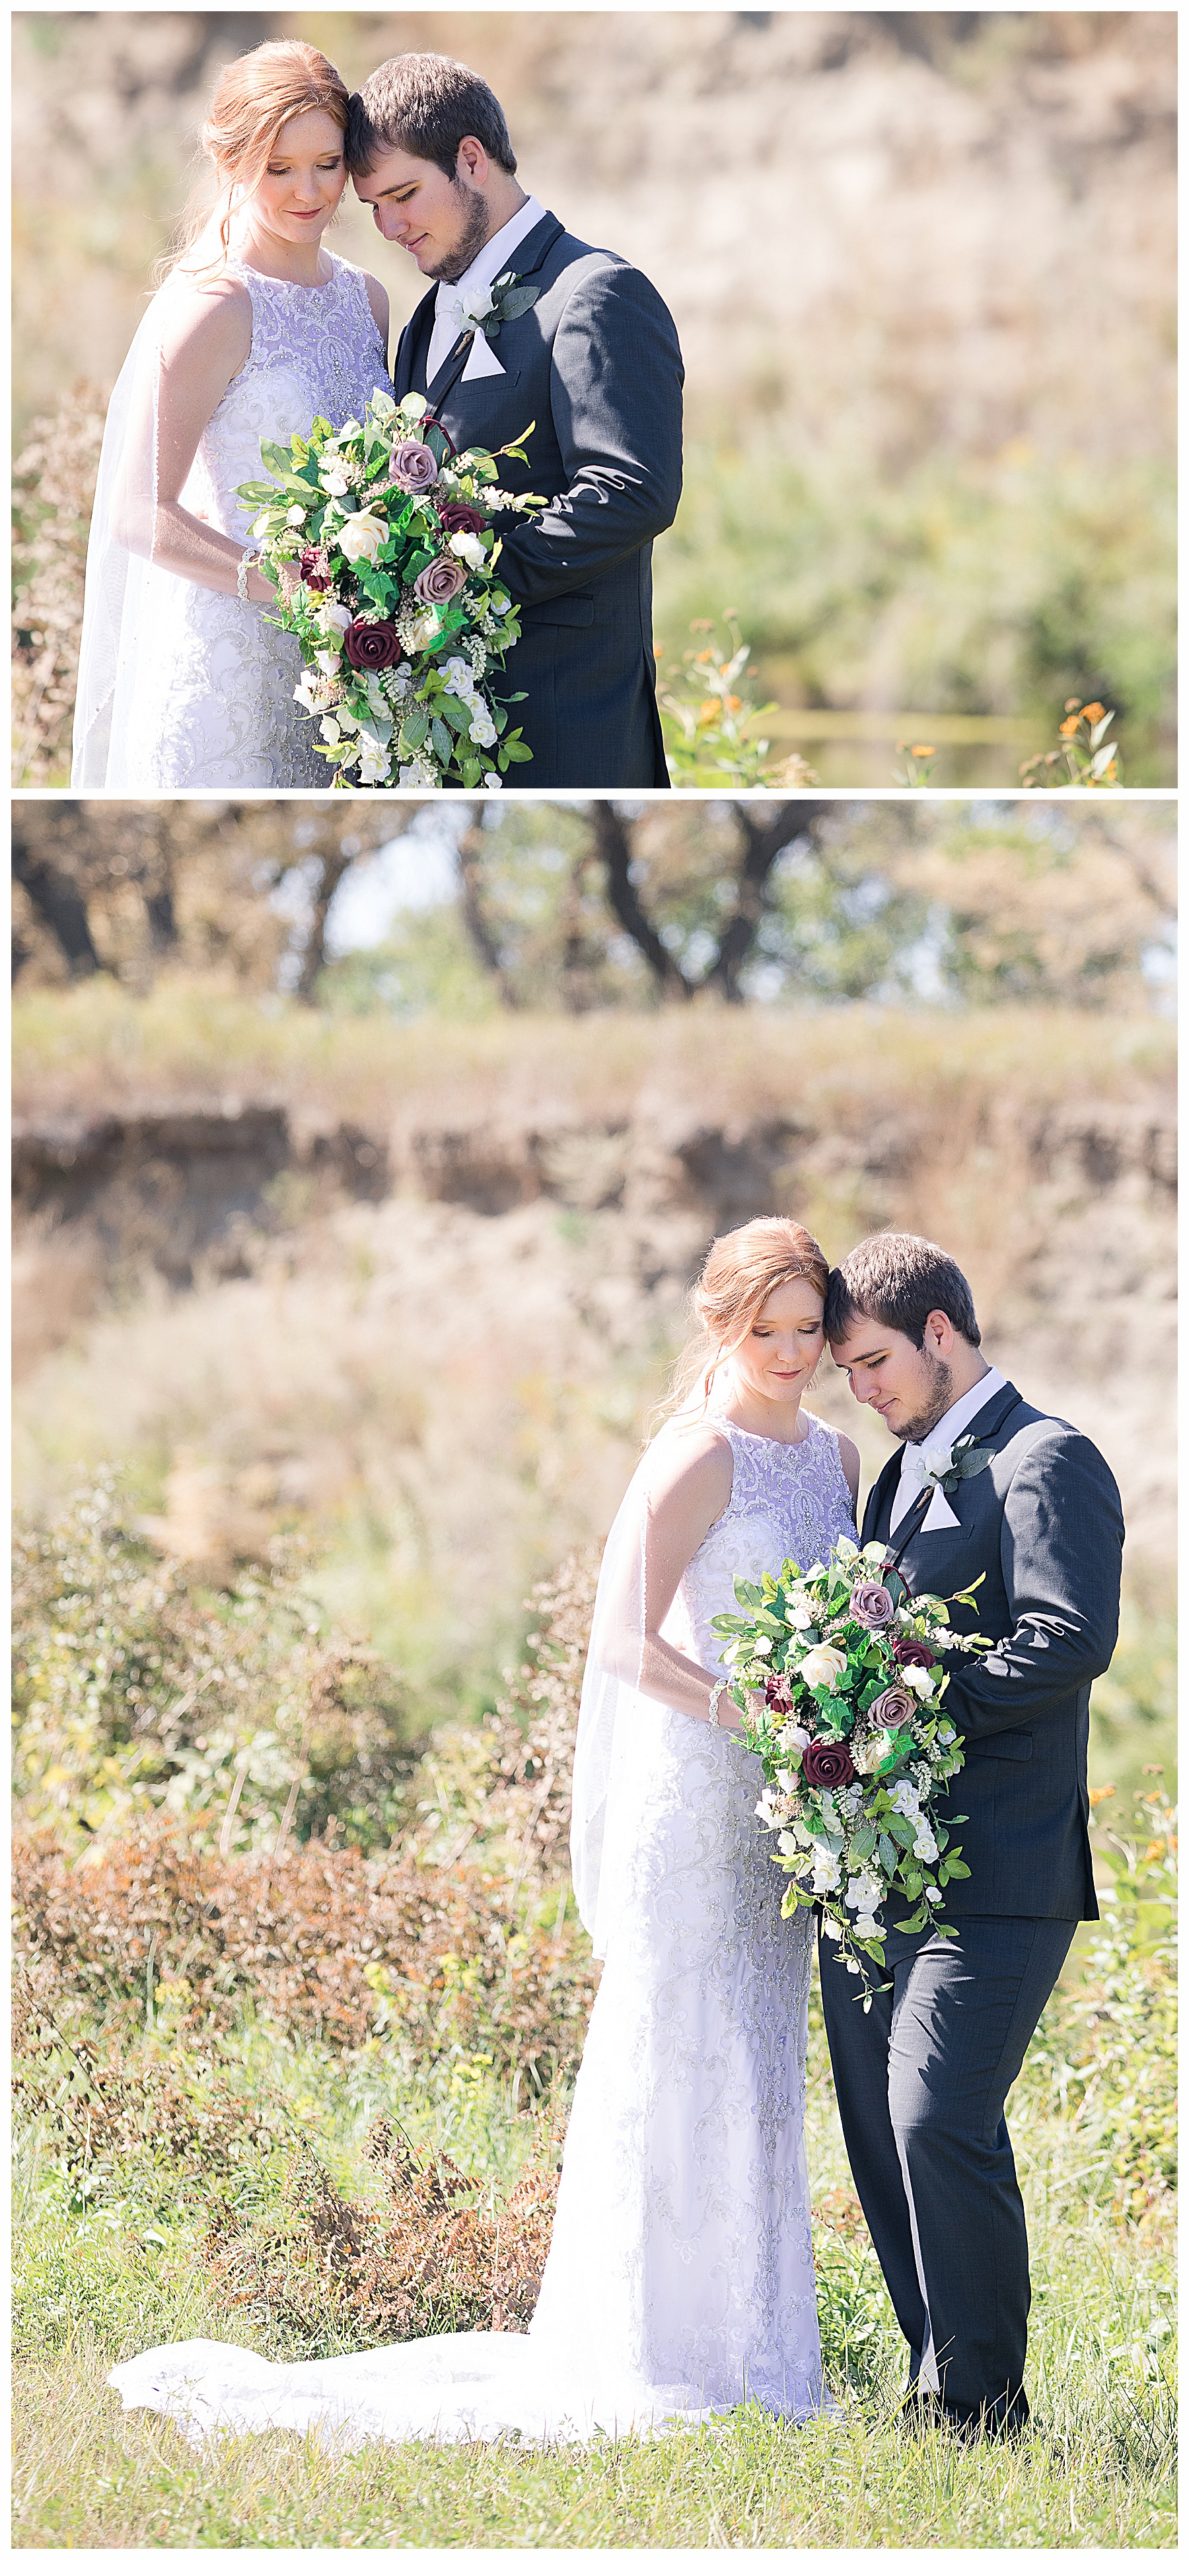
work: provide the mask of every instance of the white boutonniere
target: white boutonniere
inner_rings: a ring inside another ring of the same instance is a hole
[[[949,1451],[939,1451],[934,1462],[926,1462],[924,1469],[924,1482],[945,1496],[954,1491],[959,1483],[982,1471],[990,1463],[993,1452],[989,1443],[976,1441],[973,1434],[963,1434]]]
[[[539,299],[540,286],[520,283],[513,271],[507,271],[490,286],[472,286],[458,295],[461,313],[460,334],[472,337],[481,332],[490,342],[495,339],[504,323],[520,316]]]

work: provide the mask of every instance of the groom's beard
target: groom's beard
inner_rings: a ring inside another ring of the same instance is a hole
[[[436,281],[457,282],[470,266],[490,235],[490,220],[485,198],[456,177],[452,183],[465,210],[463,231],[452,250],[426,272]]]
[[[954,1400],[952,1371],[949,1365],[933,1355],[927,1355],[930,1368],[930,1385],[927,1401],[908,1423],[889,1425],[894,1437],[919,1444],[943,1417]]]

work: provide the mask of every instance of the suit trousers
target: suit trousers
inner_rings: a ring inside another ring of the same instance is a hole
[[[864,2015],[860,1980],[837,1962],[833,1941],[819,1940],[823,2006],[838,2106],[855,2185],[910,2355],[910,2380],[927,2409],[963,2421],[1010,2428],[1028,2415],[1023,2385],[1030,2292],[1025,2218],[1003,2106],[1064,1961],[1077,1923],[1061,1919],[986,1916],[962,1919],[953,1938],[888,1939],[885,1963],[866,1962],[875,1997]]]

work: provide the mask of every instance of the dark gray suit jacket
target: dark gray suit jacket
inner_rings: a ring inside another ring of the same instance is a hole
[[[946,1705],[966,1740],[967,1759],[938,1810],[968,1816],[952,1837],[973,1872],[946,1887],[946,1916],[1004,1915],[1073,1920],[1097,1917],[1088,1834],[1087,1757],[1090,1685],[1109,1665],[1117,1635],[1123,1524],[1118,1488],[1098,1450],[1065,1421],[1042,1414],[1006,1385],[970,1425],[972,1437],[993,1447],[992,1461],[946,1496],[960,1526],[907,1535],[899,1567],[910,1589],[948,1598],[983,1573],[976,1611],[955,1609],[954,1626],[992,1638],[996,1650],[986,1657],[953,1656]],[[903,1452],[896,1450],[871,1491],[864,1514],[863,1537],[882,1539],[896,1551],[913,1515],[893,1535],[888,1525]]]
[[[667,788],[652,652],[651,541],[673,521],[681,489],[681,355],[672,317],[644,275],[613,254],[586,246],[546,214],[508,260],[519,282],[539,285],[538,299],[491,342],[504,374],[461,380],[471,342],[462,338],[430,384],[424,378],[437,287],[425,296],[400,337],[394,375],[396,396],[423,390],[455,445],[499,448],[535,422],[524,465],[501,464],[503,485],[544,495],[550,506],[532,522],[509,516],[501,564],[509,590],[523,607],[522,632],[497,691],[525,691],[526,701],[512,706],[509,725],[521,727],[535,761],[509,770],[514,788]]]

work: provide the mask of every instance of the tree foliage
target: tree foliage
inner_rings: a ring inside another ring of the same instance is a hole
[[[567,1009],[789,999],[1137,1003],[1167,976],[1175,904],[1169,816],[1159,807],[977,806],[713,796],[702,800],[551,802],[530,797],[479,808],[463,802],[19,803],[14,816],[15,961],[30,978],[63,982],[102,971],[143,989],[165,968],[229,972],[243,984],[360,1010]],[[336,948],[336,897],[351,875],[415,828],[434,835],[453,887],[442,901],[398,907],[386,939],[364,953]]]

